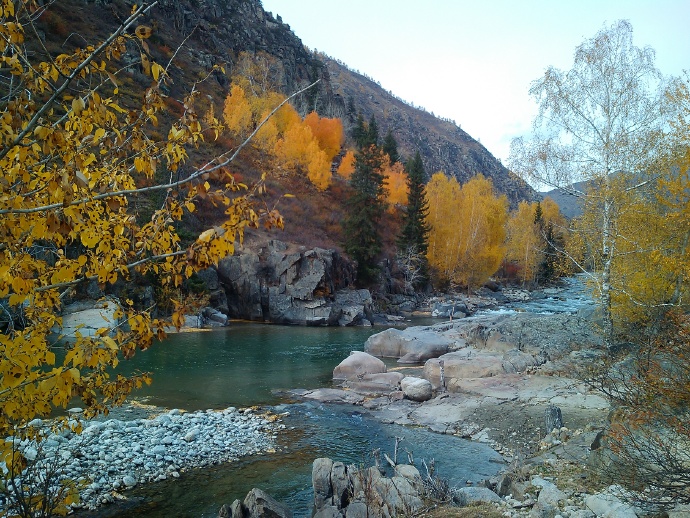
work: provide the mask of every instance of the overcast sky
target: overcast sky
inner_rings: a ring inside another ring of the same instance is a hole
[[[530,82],[540,77],[548,66],[571,68],[575,47],[604,27],[620,19],[628,19],[633,25],[635,46],[650,46],[656,50],[657,66],[665,75],[677,75],[690,68],[690,0],[292,0],[261,0],[265,9],[281,16],[308,47],[322,51],[379,81],[385,89],[440,116],[452,119],[506,164],[511,139],[528,131],[537,108],[527,94]]]

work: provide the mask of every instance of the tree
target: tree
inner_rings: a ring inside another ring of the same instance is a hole
[[[337,169],[337,173],[341,176],[346,179],[350,178],[355,169],[355,152],[352,150],[348,150],[343,157]]]
[[[345,250],[357,264],[358,278],[365,282],[373,281],[378,271],[376,260],[381,250],[381,237],[379,231],[379,223],[385,211],[383,176],[380,170],[383,162],[383,157],[379,148],[374,145],[368,145],[358,150],[355,159],[355,170],[350,179],[352,193],[346,201],[347,215],[343,223],[345,238]]]
[[[397,247],[404,258],[419,254],[420,274],[417,279],[417,283],[424,282],[428,274],[428,265],[426,257],[428,249],[430,227],[427,221],[429,210],[429,205],[426,194],[425,179],[426,175],[420,153],[418,151],[413,158],[407,162],[406,166],[408,194],[407,199],[407,206],[403,218],[402,228],[397,240]]]
[[[505,196],[498,197],[494,194],[492,182],[481,175],[477,175],[461,187],[455,178],[448,178],[442,173],[435,173],[426,188],[430,211],[426,221],[430,227],[428,257],[429,263],[439,283],[444,284],[448,282],[471,289],[482,285],[497,271],[504,256],[505,225],[507,218],[507,200]]]
[[[539,105],[539,113],[533,124],[531,140],[520,138],[513,140],[510,160],[513,170],[530,180],[563,190],[581,198],[585,214],[600,214],[591,220],[596,226],[589,235],[597,238],[598,273],[591,276],[601,303],[603,326],[609,342],[613,333],[612,316],[612,292],[616,290],[612,276],[614,259],[618,253],[618,245],[627,238],[617,232],[626,196],[621,195],[635,190],[640,191],[650,186],[653,179],[647,174],[647,167],[658,152],[665,113],[663,79],[654,65],[654,50],[635,47],[632,42],[632,28],[627,21],[619,21],[611,27],[602,30],[576,49],[573,66],[567,73],[549,66],[543,77],[532,83],[530,93]],[[581,192],[572,185],[578,181],[587,181],[590,189]]]
[[[542,248],[545,242],[542,238],[540,224],[542,220],[541,204],[537,203],[529,203],[523,200],[519,205],[517,210],[512,214],[507,224],[506,259],[518,265],[523,286],[535,280],[539,266],[542,260]]]
[[[562,256],[558,251],[564,249],[564,243],[565,221],[557,205],[551,198],[547,197],[541,202],[520,202],[517,210],[512,213],[507,225],[506,260],[510,261],[519,266],[523,285],[528,283],[548,281],[558,276],[561,272],[560,260]]]
[[[392,134],[390,128],[386,135],[382,144],[382,151],[388,155],[390,159],[391,164],[393,164],[400,161],[400,156],[399,156],[397,143],[395,139]]]
[[[4,88],[0,102],[0,265],[0,305],[6,317],[0,338],[0,438],[0,453],[5,481],[21,474],[26,460],[15,448],[17,438],[36,438],[36,431],[26,424],[79,397],[88,418],[122,402],[132,389],[150,381],[145,373],[126,378],[111,369],[165,335],[165,326],[182,326],[187,301],[174,300],[175,309],[170,319],[152,319],[150,308],[138,309],[127,299],[116,308],[115,321],[105,321],[92,337],[77,332],[73,343],[60,341],[62,302],[72,291],[92,281],[103,287],[137,274],[158,276],[160,284],[179,287],[187,278],[232,253],[248,227],[264,224],[282,226],[279,213],[255,210],[251,197],[265,188],[261,183],[251,189],[237,184],[225,169],[248,142],[199,166],[186,165],[188,148],[218,134],[222,127],[214,117],[206,117],[206,128],[196,113],[197,85],[192,85],[180,118],[167,123],[163,115],[170,63],[165,67],[151,60],[145,41],[152,29],[137,22],[152,6],[147,3],[134,7],[120,26],[102,42],[70,53],[40,58],[38,40],[38,30],[33,25],[37,4],[0,0],[0,81]],[[128,47],[140,49],[142,70],[152,78],[137,106],[126,105],[116,86],[124,69],[115,62]],[[200,233],[189,246],[183,246],[174,226],[201,203],[212,203],[225,208],[225,219]],[[129,207],[132,196],[164,193],[163,200],[148,219],[139,223]],[[157,172],[165,174],[166,182],[141,188]],[[41,507],[45,503],[36,498],[29,507]]]
[[[640,508],[657,513],[662,510],[669,510],[680,504],[690,504],[690,416],[688,401],[690,390],[690,321],[688,315],[674,310],[660,316],[656,325],[635,335],[630,358],[623,362],[618,357],[606,364],[602,375],[595,372],[590,382],[608,396],[616,409],[602,444],[607,447],[599,449],[601,477],[626,487],[625,497]]]

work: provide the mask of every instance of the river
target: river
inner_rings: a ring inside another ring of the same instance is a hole
[[[296,517],[311,516],[311,464],[313,459],[324,456],[349,463],[368,466],[372,464],[371,452],[377,448],[392,455],[396,436],[404,438],[399,450],[412,452],[416,461],[435,459],[438,474],[448,479],[452,485],[465,485],[466,481],[478,482],[495,474],[503,465],[501,457],[485,445],[453,437],[434,434],[425,430],[378,423],[360,412],[360,407],[289,402],[277,395],[280,389],[330,387],[333,368],[352,350],[361,350],[367,337],[383,328],[290,327],[255,324],[234,324],[228,328],[212,331],[175,334],[147,351],[138,354],[128,368],[153,372],[153,385],[136,392],[136,400],[163,407],[191,410],[262,405],[287,415],[281,419],[288,429],[279,438],[279,452],[210,468],[183,473],[181,478],[138,487],[126,493],[129,501],[83,516],[215,517],[221,505],[243,497],[253,487],[259,487],[290,506]]]
[[[220,330],[176,334],[135,357],[128,368],[153,372],[153,384],[137,392],[137,400],[163,407],[191,410],[262,405],[287,415],[282,419],[288,430],[280,437],[279,452],[210,468],[183,473],[181,478],[138,487],[127,493],[128,501],[124,504],[99,509],[93,516],[215,517],[221,505],[243,497],[253,487],[259,487],[290,506],[296,517],[311,517],[311,464],[314,458],[325,457],[360,465],[372,465],[371,452],[377,448],[392,455],[395,437],[405,437],[400,448],[412,452],[416,461],[435,459],[438,474],[455,486],[480,481],[493,475],[503,466],[501,457],[486,445],[417,429],[378,423],[359,412],[358,407],[288,402],[278,395],[281,389],[305,388],[309,389],[331,385],[332,369],[353,350],[362,350],[366,338],[384,328],[294,327],[241,323]],[[585,296],[579,279],[567,280],[564,290],[534,301],[511,304],[499,311],[572,312],[592,304],[589,297]]]

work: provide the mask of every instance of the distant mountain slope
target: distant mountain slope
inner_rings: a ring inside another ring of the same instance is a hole
[[[522,200],[532,200],[537,198],[536,192],[524,181],[512,173],[483,146],[451,121],[443,120],[423,110],[414,107],[393,96],[372,80],[348,68],[334,59],[318,55],[327,64],[333,93],[337,96],[341,96],[348,107],[351,98],[357,112],[362,114],[366,120],[375,115],[382,137],[390,129],[397,141],[402,156],[410,156],[419,149],[428,175],[440,170],[455,177],[462,183],[479,173],[491,178],[497,190],[507,196],[513,206]]]
[[[506,194],[514,207],[522,199],[535,199],[536,194],[531,187],[512,174],[478,142],[450,121],[445,121],[398,99],[371,80],[324,56],[309,51],[281,18],[265,11],[259,0],[159,0],[158,4],[142,22],[156,28],[148,43],[153,60],[163,63],[176,56],[169,72],[174,82],[166,86],[169,105],[175,110],[194,81],[209,74],[213,80],[197,85],[204,98],[221,105],[229,87],[229,76],[213,69],[214,64],[224,64],[230,74],[241,51],[264,52],[276,58],[282,66],[280,85],[285,94],[291,93],[318,79],[318,86],[293,101],[302,115],[314,109],[324,116],[348,118],[347,104],[351,97],[357,111],[367,118],[375,114],[382,136],[391,128],[403,156],[411,156],[417,149],[421,152],[428,175],[440,170],[465,182],[479,172],[492,179],[497,190]],[[105,37],[132,8],[127,0],[61,0],[51,5],[49,14],[39,19],[39,28],[51,53],[59,53],[74,44],[70,35],[82,35],[85,42]],[[138,88],[146,87],[149,81],[141,72],[138,63],[141,55],[135,45],[129,45],[122,59],[125,70],[121,77],[123,92],[134,95]],[[249,178],[257,176],[247,169]]]
[[[543,197],[549,197],[557,203],[560,209],[562,214],[568,218],[572,218],[580,216],[582,213],[582,209],[578,198],[561,189],[554,189],[550,191],[539,193]],[[586,191],[587,187],[587,182],[579,182],[574,184],[573,185],[574,189],[581,191]]]

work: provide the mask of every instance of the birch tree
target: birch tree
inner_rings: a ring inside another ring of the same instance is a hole
[[[510,162],[512,169],[530,181],[557,188],[580,199],[585,214],[597,215],[591,219],[596,225],[591,232],[598,240],[599,270],[592,276],[601,305],[603,326],[606,335],[610,340],[613,328],[611,315],[612,291],[617,288],[612,282],[612,266],[620,244],[627,237],[620,234],[618,222],[625,210],[623,193],[650,188],[655,180],[646,170],[658,152],[665,120],[664,78],[654,66],[655,52],[649,47],[640,48],[633,45],[631,25],[626,21],[619,21],[612,26],[601,30],[593,38],[586,40],[576,49],[572,68],[566,72],[550,66],[541,78],[531,83],[530,94],[540,107],[530,137],[515,139],[512,144]],[[583,181],[588,182],[588,190],[577,190],[572,184]]]

